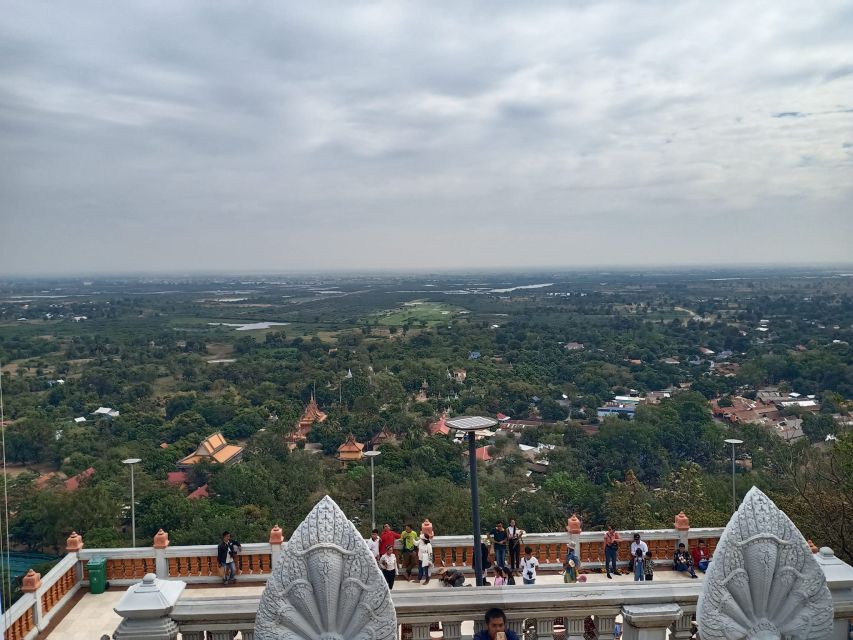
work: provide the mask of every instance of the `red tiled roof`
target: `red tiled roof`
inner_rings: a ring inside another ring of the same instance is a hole
[[[65,481],[64,486],[67,491],[76,491],[79,487],[81,481],[90,477],[95,473],[95,469],[93,467],[89,467],[88,469]]]
[[[187,499],[194,499],[205,498],[209,497],[208,489],[208,485],[206,484],[199,487],[194,491],[190,493],[187,497]]]
[[[181,486],[187,482],[187,476],[185,472],[181,471],[177,471],[173,472],[169,472],[167,475],[167,484],[174,486]]]
[[[447,415],[445,412],[437,421],[430,424],[428,428],[430,435],[435,435],[439,434],[446,435],[450,433],[450,428],[446,424],[445,420]]]
[[[491,460],[492,458],[488,451],[489,446],[485,446],[476,448],[476,459],[480,461],[487,462]],[[465,455],[469,455],[467,451],[464,451]]]

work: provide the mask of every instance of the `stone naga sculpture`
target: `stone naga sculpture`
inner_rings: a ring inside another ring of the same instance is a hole
[[[790,519],[760,490],[753,486],[725,529],[709,566],[697,608],[697,619],[701,640],[816,640],[830,637],[833,621],[833,606],[824,573],[814,558],[805,539]]]
[[[273,572],[261,597],[254,634],[255,640],[397,640],[396,614],[387,584],[362,537],[333,500],[327,495],[314,508],[294,532]]]

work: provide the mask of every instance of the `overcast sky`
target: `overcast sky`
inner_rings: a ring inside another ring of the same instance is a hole
[[[53,273],[163,271],[506,267],[598,265],[850,262],[853,254],[853,4],[848,0],[805,2],[754,1],[522,2],[174,2],[43,2],[5,2],[0,35],[0,273]]]

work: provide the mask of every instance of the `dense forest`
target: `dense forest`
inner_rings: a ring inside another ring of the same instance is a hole
[[[82,533],[88,547],[129,545],[129,483],[125,457],[142,458],[136,471],[137,537],[148,541],[160,527],[168,531],[173,544],[211,543],[224,528],[246,541],[264,540],[274,522],[291,531],[323,494],[330,494],[366,535],[370,522],[370,471],[364,463],[341,464],[333,455],[350,433],[363,444],[387,427],[398,443],[384,443],[376,466],[377,518],[397,526],[429,516],[440,534],[465,533],[471,518],[464,447],[447,435],[429,435],[428,426],[442,415],[507,415],[529,423],[515,434],[500,430],[487,443],[492,459],[479,472],[483,523],[514,516],[527,531],[562,530],[567,516],[576,511],[587,529],[671,526],[675,514],[685,510],[694,526],[725,525],[731,511],[731,463],[724,437],[743,438],[737,477],[739,495],[755,484],[771,494],[807,536],[853,560],[853,444],[848,419],[853,391],[851,278],[829,273],[696,274],[603,274],[307,279],[16,282],[0,285],[0,338],[12,541],[23,548],[57,552],[72,529]],[[756,424],[730,424],[714,419],[708,401],[754,396],[767,387],[817,399],[819,412],[787,410],[802,419],[806,437],[790,443]],[[245,449],[241,463],[230,466],[198,464],[188,471],[184,486],[169,486],[166,475],[207,436],[218,432]],[[303,442],[291,451],[286,443],[312,394],[328,417],[308,434],[323,452],[310,452]],[[596,409],[617,396],[641,396],[666,391],[659,403],[641,404],[633,420],[597,417]],[[542,445],[545,468],[533,473],[519,445]],[[63,483],[90,468],[95,469],[71,492]],[[188,493],[206,484],[208,497],[187,500]],[[120,412],[112,418],[91,415],[100,406]],[[254,328],[234,325],[282,323]]]

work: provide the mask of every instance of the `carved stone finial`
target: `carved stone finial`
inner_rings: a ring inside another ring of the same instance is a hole
[[[397,640],[396,615],[388,587],[370,551],[359,533],[332,499],[326,495],[293,533],[262,594],[256,620],[254,638],[261,640]]]
[[[567,521],[567,526],[566,528],[569,534],[580,534],[582,530],[581,522],[577,515],[578,514],[573,514]]]
[[[274,544],[281,545],[284,541],[283,529],[277,524],[271,528],[270,532],[269,543]]]
[[[41,574],[36,572],[31,567],[22,579],[21,591],[27,593],[34,593],[41,585]]]
[[[674,521],[674,525],[675,529],[681,531],[685,531],[689,530],[690,526],[689,520],[684,511],[680,511],[675,517]]]
[[[169,545],[169,538],[167,533],[161,528],[155,535],[153,541],[153,545],[155,549],[166,549]]]
[[[729,522],[718,544],[708,569],[698,604],[697,617],[703,640],[780,640],[787,637],[802,640],[817,640],[830,637],[833,623],[833,605],[823,572],[802,535],[788,517],[760,490],[753,487]]]
[[[82,537],[75,531],[72,531],[66,542],[66,551],[70,553],[79,551],[83,548],[84,544]]]

